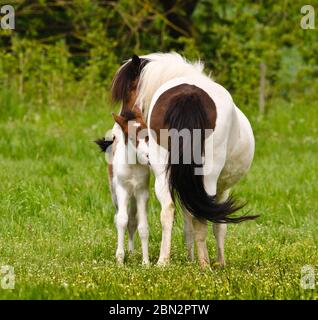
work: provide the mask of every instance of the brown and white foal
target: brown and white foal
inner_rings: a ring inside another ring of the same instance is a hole
[[[102,151],[108,152],[107,147],[112,144],[111,152],[111,164],[109,164],[109,176],[113,202],[117,210],[115,221],[117,229],[118,240],[116,254],[117,263],[123,263],[125,255],[124,244],[125,232],[128,227],[128,249],[131,253],[134,247],[133,242],[135,232],[137,228],[141,240],[143,259],[143,264],[149,264],[148,245],[149,231],[147,217],[147,204],[149,196],[148,188],[149,180],[148,153],[148,137],[143,133],[147,133],[146,128],[140,109],[136,107],[131,111],[124,112],[119,115],[113,114],[113,117],[116,122],[112,130],[113,142],[107,142],[104,138],[95,142],[101,147]]]

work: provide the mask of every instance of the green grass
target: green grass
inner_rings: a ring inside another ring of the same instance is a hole
[[[300,286],[300,268],[307,264],[314,266],[318,275],[318,215],[317,188],[318,172],[317,168],[318,142],[317,136],[318,110],[316,105],[276,103],[265,117],[250,114],[256,137],[256,154],[253,166],[247,177],[233,189],[240,200],[248,200],[247,210],[262,215],[257,221],[229,226],[226,247],[227,266],[225,270],[201,270],[196,263],[187,262],[183,240],[183,224],[181,213],[177,213],[173,233],[171,264],[165,268],[154,266],[159,254],[161,231],[159,215],[160,209],[152,191],[149,207],[151,268],[141,267],[140,239],[136,238],[136,252],[128,257],[124,267],[119,267],[115,262],[116,230],[113,222],[114,212],[107,184],[106,168],[103,157],[91,141],[100,136],[112,125],[109,109],[102,105],[84,109],[80,106],[66,109],[56,107],[38,108],[22,103],[7,94],[0,105],[0,265],[12,265],[15,269],[15,290],[0,289],[0,299],[206,299],[318,299],[317,290],[303,290]],[[215,256],[214,239],[210,230],[208,245],[211,259]]]

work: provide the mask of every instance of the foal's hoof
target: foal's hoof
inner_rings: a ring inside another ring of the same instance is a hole
[[[150,266],[150,264],[149,260],[143,260],[142,264],[145,268],[146,267]]]
[[[116,260],[118,265],[124,265],[124,259],[120,258],[117,258]]]
[[[116,256],[116,260],[118,264],[123,265],[124,263],[124,255],[120,253],[117,253]]]

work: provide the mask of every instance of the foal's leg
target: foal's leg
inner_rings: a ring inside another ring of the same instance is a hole
[[[163,173],[156,177],[155,186],[156,195],[161,205],[161,214],[160,218],[162,226],[162,239],[161,243],[160,254],[158,262],[158,265],[164,265],[168,263],[170,258],[172,229],[174,217],[174,213],[175,211],[173,202],[169,191],[168,184],[165,173]]]
[[[221,268],[224,268],[225,266],[224,249],[224,245],[227,228],[227,224],[222,224],[214,223],[213,226],[213,231],[217,244],[217,258],[216,262],[220,265]],[[223,202],[227,200],[229,196],[229,192],[230,190],[228,189],[217,196],[217,201],[219,202]]]
[[[116,194],[118,202],[118,210],[115,219],[116,224],[117,228],[117,234],[118,240],[116,254],[116,258],[118,263],[123,263],[125,254],[124,251],[124,244],[125,232],[128,222],[128,212],[129,195],[127,191],[121,185],[117,185],[116,188]]]
[[[193,218],[193,224],[195,236],[195,238],[197,246],[197,252],[200,265],[204,268],[209,266],[210,263],[209,258],[206,241],[207,236],[208,232],[208,225],[206,221],[200,221],[199,219]]]
[[[149,231],[147,217],[147,202],[149,197],[149,193],[148,190],[142,190],[136,192],[137,208],[138,231],[141,240],[143,259],[143,264],[149,264],[148,242],[149,236]]]
[[[194,259],[194,233],[193,222],[193,218],[189,212],[185,209],[183,210],[184,220],[184,232],[185,240],[187,251],[188,259],[191,261],[195,260]]]
[[[130,203],[128,214],[128,250],[129,252],[133,252],[134,248],[134,235],[136,231],[137,227],[137,218],[136,213],[137,215],[136,199],[133,197],[132,196]]]

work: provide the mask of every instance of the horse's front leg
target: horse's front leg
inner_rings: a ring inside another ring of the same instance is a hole
[[[208,225],[206,221],[200,221],[199,219],[193,218],[193,223],[195,238],[197,246],[197,251],[199,263],[201,267],[205,268],[209,266],[210,262],[208,253],[206,240],[208,232]]]
[[[227,229],[227,225],[226,224],[222,224],[214,223],[213,226],[213,232],[216,240],[217,248],[217,257],[216,262],[219,267],[224,268],[225,266],[224,247],[226,233]]]
[[[117,243],[116,258],[118,263],[122,264],[124,261],[125,254],[124,250],[124,246],[125,232],[128,222],[128,211],[129,195],[126,189],[121,186],[122,185],[117,185],[116,188],[116,195],[118,202],[118,210],[115,219],[115,221],[117,229],[117,237],[118,241]]]
[[[147,216],[147,202],[149,197],[149,193],[148,190],[141,190],[136,192],[137,208],[138,232],[141,240],[143,259],[143,264],[148,265],[149,263],[148,243],[149,235],[149,230]]]
[[[170,258],[171,244],[171,239],[175,208],[169,191],[168,184],[164,173],[157,177],[155,184],[155,189],[156,195],[161,205],[161,213],[160,217],[162,228],[162,238],[161,243],[160,254],[158,262],[158,265],[164,265],[168,263]]]

